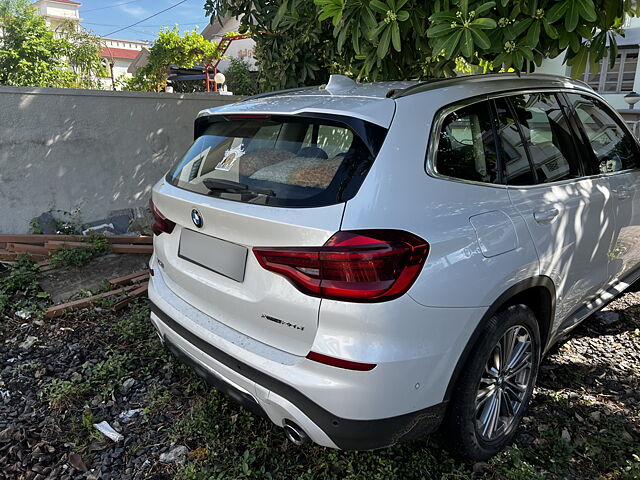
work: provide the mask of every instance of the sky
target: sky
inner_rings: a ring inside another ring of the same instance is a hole
[[[179,3],[182,0],[75,0],[83,3],[79,11],[83,26],[92,31],[95,35],[134,40],[144,40],[151,41],[156,38],[159,30],[164,26],[172,27],[177,24],[181,31],[192,30],[197,27],[200,32],[210,22],[204,11],[204,0],[187,0],[183,3],[169,10],[130,28],[114,33],[114,31],[132,24]]]

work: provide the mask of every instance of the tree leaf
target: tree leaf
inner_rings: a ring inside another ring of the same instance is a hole
[[[512,28],[513,36],[518,37],[526,31],[527,31],[533,22],[533,18],[527,18],[516,23]]]
[[[592,0],[575,0],[579,7],[580,16],[588,22],[595,22],[598,18],[596,12],[595,7]]]
[[[382,33],[377,49],[377,55],[379,59],[385,57],[388,52],[390,43],[391,31],[391,26],[387,24],[387,26]]]
[[[484,17],[486,18],[478,18],[472,21],[471,24],[475,27],[483,29],[493,29],[497,27],[497,23],[493,19]]]
[[[432,25],[427,31],[427,36],[430,38],[435,38],[440,37],[446,35],[452,31],[451,24],[438,23]]]
[[[379,0],[370,0],[369,5],[373,10],[386,15],[387,11],[391,10],[387,5]]]
[[[580,78],[585,72],[589,54],[589,52],[586,46],[583,46],[578,52],[578,53],[569,59],[568,63],[571,67],[571,76],[575,78]]]
[[[476,16],[479,16],[483,14],[495,7],[496,3],[493,1],[489,2],[487,2],[474,9],[476,13]]]
[[[461,52],[463,56],[468,58],[472,57],[474,50],[474,46],[473,37],[471,32],[469,28],[464,28],[462,38],[460,44],[461,48]]]
[[[373,29],[377,25],[377,21],[371,9],[367,7],[365,7],[361,16],[361,23],[362,21],[366,25],[368,29]]]
[[[468,15],[468,0],[460,0],[460,4],[459,6],[461,14],[462,12],[462,17],[466,19]]]
[[[275,16],[274,17],[272,22],[271,27],[274,31],[278,26],[280,22],[286,13],[288,8],[288,1],[284,1],[280,6],[277,11]]]
[[[401,44],[400,31],[399,26],[397,22],[393,22],[391,25],[391,32],[392,44],[394,48],[397,52],[401,52]]]
[[[564,16],[568,8],[568,0],[564,0],[564,1],[557,3],[547,12],[546,17],[549,23],[554,23],[558,20]]]
[[[556,29],[553,25],[551,25],[547,19],[543,18],[542,21],[543,26],[547,36],[551,38],[552,39],[558,39],[558,33]]]
[[[450,36],[446,37],[439,43],[439,48],[434,52],[438,54],[444,50],[444,56],[447,60],[451,58],[457,52],[460,40],[462,36],[463,30],[461,29],[455,29]]]
[[[531,26],[525,38],[527,45],[534,47],[539,44],[540,28],[540,21],[534,21]]]
[[[565,15],[565,27],[568,32],[573,32],[576,28],[579,20],[580,14],[580,6],[578,1],[572,0],[566,0],[568,3],[568,8]]]
[[[402,11],[397,12],[397,21],[402,22],[403,22],[409,19],[410,15],[408,11],[404,10],[400,10]]]
[[[610,68],[613,68],[614,65],[618,55],[618,48],[617,41],[615,37],[616,36],[611,33],[609,35],[610,42],[609,53],[609,60]]]
[[[491,47],[491,43],[489,38],[483,31],[472,28],[470,30],[472,35],[475,46],[483,50],[487,50]]]

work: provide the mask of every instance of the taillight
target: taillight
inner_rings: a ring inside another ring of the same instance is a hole
[[[324,298],[360,302],[369,302],[390,300],[404,294],[411,286],[421,271],[428,254],[429,246],[426,241],[410,233],[394,230],[363,230],[361,231],[342,231],[335,234],[321,247],[257,247],[253,249],[257,259],[263,268],[284,276],[299,290],[307,294]]]
[[[163,233],[171,234],[176,224],[170,220],[165,217],[157,208],[154,204],[152,200],[150,200],[149,203],[154,218],[154,222],[152,225],[152,231],[155,235],[159,235]]]

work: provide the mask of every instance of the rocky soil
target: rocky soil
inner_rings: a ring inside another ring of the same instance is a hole
[[[83,479],[256,478],[529,478],[625,479],[640,478],[640,293],[627,293],[610,305],[607,314],[591,317],[544,360],[532,406],[514,446],[488,463],[474,465],[457,462],[431,438],[377,452],[337,452],[313,446],[298,448],[288,443],[280,429],[248,413],[210,389],[167,354],[148,324],[148,308],[144,299],[116,315],[103,305],[54,320],[20,319],[13,314],[0,316],[0,479],[55,480]],[[117,441],[109,439],[93,425],[107,421]]]

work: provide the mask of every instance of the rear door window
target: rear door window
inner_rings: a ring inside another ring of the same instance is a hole
[[[354,196],[373,163],[376,147],[366,142],[363,138],[384,138],[387,130],[353,118],[346,123],[334,119],[275,116],[240,118],[230,116],[212,118],[212,123],[206,127],[180,162],[167,176],[169,183],[188,190],[229,200],[288,207],[321,206],[344,202]]]
[[[527,153],[524,140],[514,113],[506,98],[499,98],[495,100],[496,116],[496,128],[499,141],[499,149],[501,162],[504,175],[504,183],[511,185],[534,185],[536,182]]]
[[[637,168],[640,160],[638,147],[634,138],[603,102],[591,97],[577,94],[568,94],[567,97],[574,109],[577,120],[584,136],[587,147],[594,153],[587,167],[588,173],[593,174],[608,173]]]
[[[515,119],[519,124],[523,142],[530,157],[531,162],[538,183],[547,183],[580,177],[580,170],[573,135],[563,110],[554,94],[548,93],[537,93],[509,97]]]

